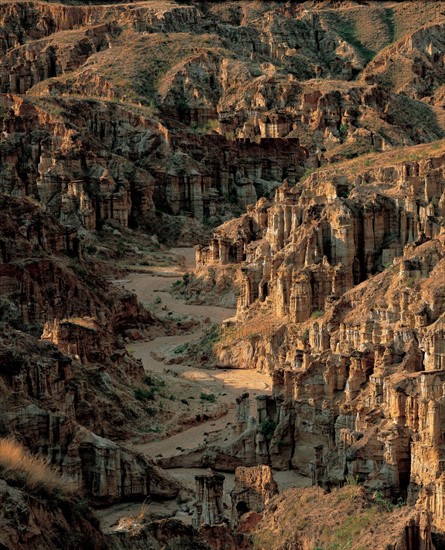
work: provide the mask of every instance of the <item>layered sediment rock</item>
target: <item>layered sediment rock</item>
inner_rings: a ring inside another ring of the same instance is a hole
[[[216,350],[221,364],[267,370],[273,374],[273,395],[258,395],[253,418],[246,393],[238,398],[236,421],[226,441],[158,462],[168,466],[212,466],[231,471],[240,466],[256,466],[255,471],[238,470],[234,495],[234,521],[241,519],[236,542],[223,524],[222,475],[199,477],[196,525],[211,524],[195,531],[173,523],[152,522],[137,540],[125,532],[122,544],[191,543],[198,547],[247,545],[264,506],[275,511],[265,503],[277,492],[269,468],[295,469],[328,491],[354,477],[378,501],[383,496],[418,507],[402,520],[394,511],[395,528],[384,545],[398,550],[415,547],[432,550],[431,530],[445,531],[443,462],[445,266],[444,218],[445,190],[443,143],[444,117],[443,3],[265,2],[136,3],[101,6],[6,1],[0,7],[0,124],[0,224],[3,230],[0,240],[0,382],[5,413],[0,416],[0,429],[13,434],[69,478],[74,488],[103,503],[144,496],[174,497],[180,488],[147,460],[117,442],[152,428],[153,410],[136,397],[144,381],[142,365],[128,356],[119,333],[126,329],[140,329],[154,321],[130,293],[124,293],[94,276],[82,257],[81,234],[98,231],[109,222],[123,227],[168,233],[163,221],[171,215],[213,225],[247,209],[246,214],[219,227],[209,246],[196,248],[199,271],[193,292],[198,301],[210,286],[226,290],[233,272],[240,291],[227,290],[225,300],[238,299],[238,316],[226,323]],[[307,498],[343,502],[315,487]],[[318,545],[318,540],[297,535],[288,544]],[[353,499],[366,511],[374,506],[357,493]]]
[[[423,550],[434,550],[429,513],[421,513],[408,507],[397,509],[386,508],[377,500],[367,497],[359,487],[347,487],[337,489],[327,494],[319,488],[288,490],[274,500],[273,505],[268,508],[254,535],[255,545],[279,549],[311,548],[317,545],[323,547],[341,541],[358,550],[360,546],[401,550],[406,550],[411,547]]]
[[[2,389],[2,429],[17,436],[33,452],[40,452],[62,473],[66,475],[72,487],[102,501],[116,501],[126,497],[142,497],[152,494],[162,498],[175,496],[179,489],[177,483],[167,478],[143,456],[123,448],[109,439],[122,439],[134,430],[126,421],[128,403],[135,405],[134,420],[151,424],[151,418],[134,398],[132,386],[141,383],[144,373],[142,365],[129,356],[117,338],[119,331],[153,322],[152,316],[140,307],[134,295],[122,292],[88,272],[88,265],[81,262],[81,249],[77,232],[73,229],[68,230],[55,219],[25,199],[2,196],[1,220],[2,224],[0,276],[1,302],[0,353],[1,357],[0,382]],[[43,341],[37,339],[41,334]]]
[[[225,219],[223,212],[238,212],[262,196],[269,196],[286,177],[294,183],[306,169],[373,151],[431,141],[443,136],[440,91],[436,89],[442,74],[440,31],[443,25],[441,11],[433,10],[436,21],[421,30],[398,9],[375,6],[367,13],[360,4],[352,3],[343,14],[328,6],[311,2],[301,5],[234,3],[226,10],[213,3],[179,5],[174,3],[100,6],[60,5],[37,2],[7,2],[0,7],[1,50],[4,54],[0,78],[2,132],[0,186],[1,192],[34,196],[63,222],[97,230],[108,219],[127,227],[153,228],[154,211],[194,217],[213,225]],[[394,40],[394,24],[381,25],[388,17],[402,23],[407,35],[368,64],[369,58]],[[362,37],[359,26],[365,16],[367,26],[377,24],[381,32],[377,45]],[[400,83],[397,76],[405,62],[410,66],[408,81]]]
[[[215,456],[226,465],[243,459],[249,464],[264,463],[280,469],[295,468],[323,487],[341,484],[347,476],[353,476],[370,489],[392,498],[405,498],[430,512],[435,530],[444,531],[444,517],[441,511],[442,479],[443,360],[444,272],[443,198],[445,186],[443,153],[439,153],[392,165],[379,158],[379,167],[369,168],[352,163],[336,170],[318,171],[296,187],[286,184],[277,191],[273,205],[262,202],[237,221],[220,227],[208,249],[198,248],[197,259],[210,267],[227,262],[225,250],[240,250],[229,259],[243,274],[237,316],[227,326],[218,347],[219,358],[227,365],[266,369],[273,373],[273,397],[266,397],[254,423],[247,421],[243,398],[239,400],[238,440],[230,446],[219,446]]]
[[[240,520],[242,515],[251,511],[256,512],[262,512],[274,496],[278,495],[278,488],[269,466],[264,465],[262,466],[247,468],[240,467],[235,470],[235,486],[231,493],[232,507],[232,519],[236,524]]]
[[[206,474],[195,476],[197,501],[195,505],[195,512],[193,520],[194,527],[199,527],[203,525],[213,526],[222,523],[224,518],[223,504],[224,482],[224,474],[210,472]]]

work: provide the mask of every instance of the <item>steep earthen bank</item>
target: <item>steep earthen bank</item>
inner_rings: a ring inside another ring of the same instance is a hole
[[[179,238],[180,228],[163,231],[167,224],[174,225],[169,215],[190,217],[213,226],[237,214],[260,197],[267,196],[286,178],[295,183],[306,170],[372,151],[383,151],[404,145],[429,142],[444,136],[440,83],[443,73],[441,1],[430,10],[415,10],[412,1],[386,7],[375,1],[369,9],[353,1],[342,11],[329,2],[298,4],[233,2],[229,4],[203,3],[145,2],[99,6],[7,1],[0,8],[2,65],[0,75],[2,140],[0,191],[35,197],[63,222],[95,230],[111,219],[125,227],[149,229],[171,240]],[[367,36],[365,27],[377,29],[376,36]]]
[[[341,484],[351,475],[371,491],[379,491],[389,498],[400,498],[430,513],[434,530],[444,531],[442,456],[444,361],[443,319],[445,310],[444,202],[445,192],[443,141],[433,147],[415,148],[399,162],[391,155],[357,161],[318,171],[296,186],[282,185],[271,204],[261,201],[244,216],[219,228],[209,248],[197,247],[197,257],[203,266],[238,265],[242,277],[237,317],[227,326],[217,347],[219,359],[228,365],[256,368],[274,373],[273,397],[266,400],[264,414],[230,448],[224,447],[225,464],[231,455],[241,458],[240,449],[244,447],[247,463],[266,462],[277,468],[293,468],[312,477],[313,482],[327,488]]]
[[[33,452],[41,452],[69,481],[72,486],[103,502],[118,500],[125,496],[155,494],[172,497],[179,491],[178,484],[166,477],[147,459],[111,441],[124,439],[140,425],[152,425],[151,414],[134,396],[134,390],[143,385],[144,373],[143,366],[128,355],[117,335],[132,327],[148,327],[154,323],[153,317],[138,304],[133,294],[118,291],[93,274],[89,265],[81,260],[80,242],[76,230],[68,230],[48,213],[26,200],[2,196],[1,218],[3,231],[1,239],[2,261],[0,268],[2,321],[0,343],[2,363],[0,382],[2,389],[2,432],[16,435]]]

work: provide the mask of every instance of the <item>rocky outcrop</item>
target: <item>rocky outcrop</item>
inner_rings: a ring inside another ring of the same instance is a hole
[[[288,316],[292,322],[304,322],[315,312],[325,310],[328,304],[390,263],[401,254],[406,244],[438,236],[443,218],[442,206],[445,181],[443,174],[443,155],[439,155],[413,163],[407,162],[395,166],[368,170],[362,167],[360,173],[348,174],[338,170],[336,175],[322,170],[295,187],[287,183],[276,192],[274,204],[270,207],[262,201],[239,220],[219,227],[208,249],[198,248],[197,260],[200,265],[208,265],[246,262],[242,269],[243,279],[239,305],[242,309],[269,298],[278,318]]]
[[[70,104],[65,106],[86,117],[77,121],[77,127],[50,114],[47,109],[35,105],[16,96],[3,96],[9,109],[2,120],[4,147],[0,147],[2,166],[0,189],[3,193],[19,196],[32,195],[64,224],[93,229],[99,229],[106,220],[113,220],[125,227],[137,225],[139,220],[146,220],[152,209],[153,179],[145,170],[138,168],[118,154],[112,153],[112,148],[119,154],[116,134],[121,133],[121,140],[127,139],[133,144],[136,140],[136,134],[142,130],[138,125],[141,120],[128,112],[120,111],[121,119],[119,123],[110,123],[116,108],[102,105],[100,129],[96,127],[99,115],[94,104],[90,104],[88,112],[85,106]],[[115,135],[108,151],[91,141],[96,132],[104,136],[107,129]],[[151,129],[160,141],[163,137],[158,125],[154,124]],[[143,121],[146,141],[149,122]],[[39,133],[32,133],[31,128],[39,127]],[[22,153],[25,141],[27,153]],[[91,153],[96,149],[96,155]]]
[[[1,337],[1,349],[2,365],[0,376],[3,404],[2,423],[8,433],[13,433],[34,452],[39,452],[66,477],[71,488],[89,495],[92,499],[109,502],[127,498],[142,498],[150,494],[155,498],[173,498],[179,490],[177,483],[166,477],[144,457],[126,449],[107,438],[121,438],[131,433],[132,428],[125,421],[125,412],[132,402],[136,423],[144,422],[150,424],[151,419],[129,392],[124,399],[125,389],[130,381],[142,376],[141,366],[133,363],[124,357],[120,358],[120,366],[104,370],[104,366],[97,368],[90,362],[84,367],[62,354],[50,343],[40,343],[15,331],[5,333],[3,329]]]
[[[213,526],[222,523],[224,518],[223,504],[224,482],[225,478],[223,474],[210,472],[206,474],[195,476],[196,484],[196,490],[197,500],[195,506],[195,513],[193,519],[193,523],[195,527],[199,527],[203,525]]]
[[[302,548],[325,547],[332,543],[343,543],[357,550],[361,547],[385,548],[395,550],[406,550],[410,548],[418,548],[424,550],[433,550],[430,516],[426,513],[421,513],[409,507],[396,508],[383,506],[381,499],[367,497],[359,487],[346,487],[326,494],[319,488],[288,490],[274,500],[266,510],[263,518],[254,532],[253,538],[257,546],[280,550],[284,548],[294,550]]]
[[[2,226],[0,275],[1,301],[0,354],[1,358],[0,379],[2,398],[2,429],[22,440],[32,452],[41,454],[65,476],[72,488],[87,494],[93,499],[105,502],[118,501],[123,498],[142,498],[150,494],[160,498],[175,497],[179,489],[177,483],[167,478],[144,457],[122,447],[109,439],[123,439],[135,430],[137,424],[152,423],[152,416],[134,396],[134,388],[142,383],[144,372],[141,364],[129,357],[118,337],[119,332],[132,327],[145,325],[154,319],[137,302],[133,294],[123,292],[91,274],[89,265],[83,262],[78,234],[74,229],[68,229],[50,215],[25,199],[2,196],[1,222]],[[134,428],[126,423],[129,403],[133,404]]]
[[[435,88],[443,84],[444,75],[444,42],[443,38],[444,24],[440,23],[424,27],[404,38],[376,57],[365,69],[363,76],[366,82],[377,82],[416,99],[420,99],[433,94]]]
[[[241,206],[256,202],[257,196],[276,184],[288,173],[301,171],[307,156],[296,138],[289,141],[264,139],[257,143],[252,143],[248,140],[228,141],[221,136],[172,136],[161,124],[113,104],[92,102],[85,107],[78,101],[50,100],[46,103],[33,103],[14,96],[4,96],[6,105],[11,108],[3,118],[4,146],[0,153],[4,162],[0,183],[2,192],[21,196],[32,195],[64,223],[92,230],[100,228],[108,219],[126,227],[147,227],[153,219],[154,202],[161,211],[176,215],[189,211],[200,221],[216,216],[218,202],[222,204],[232,197]],[[21,152],[26,140],[30,152],[24,156]],[[30,135],[30,127],[40,127],[39,134]],[[178,156],[175,152],[180,148],[185,150]],[[275,157],[273,168],[269,157]],[[71,121],[74,117],[76,121],[74,128]],[[53,113],[60,110],[60,116]]]
[[[365,153],[431,141],[443,136],[440,95],[435,86],[441,79],[440,37],[441,21],[422,29],[407,23],[395,7],[387,9],[411,33],[368,64],[370,47],[384,48],[394,37],[382,27],[384,40],[376,44],[362,44],[355,35],[357,23],[368,16],[361,4],[352,3],[344,13],[311,1],[299,5],[235,3],[225,11],[214,3],[186,5],[173,4],[126,6],[55,5],[42,2],[8,2],[0,9],[1,49],[4,55],[0,76],[2,140],[0,144],[0,190],[5,193],[33,196],[63,222],[95,231],[109,219],[127,227],[162,231],[162,215],[155,224],[155,213],[190,216],[214,226],[264,196],[269,197],[284,178],[294,182],[308,169]],[[399,58],[412,60],[411,89],[386,83],[384,74],[398,74]],[[384,20],[389,13],[375,5],[368,15]]]
[[[240,521],[242,516],[249,512],[262,512],[274,496],[278,495],[278,488],[269,466],[264,465],[248,468],[239,467],[235,470],[235,487],[231,492],[232,508],[231,519],[236,524]]]
[[[352,163],[344,165],[344,170],[320,170],[295,187],[285,183],[276,193],[275,202],[270,206],[262,202],[237,221],[219,227],[209,248],[196,250],[202,269],[224,263],[231,246],[240,251],[229,259],[243,274],[237,317],[226,323],[218,349],[219,360],[227,365],[270,370],[273,375],[273,397],[258,398],[257,420],[249,419],[248,398],[239,398],[236,441],[214,448],[215,464],[268,464],[277,469],[295,468],[325,489],[342,483],[350,475],[369,489],[391,498],[405,499],[430,513],[434,530],[443,531],[443,515],[440,508],[442,444],[441,433],[443,360],[444,270],[443,203],[444,184],[442,152],[427,156],[387,167],[380,156],[378,167],[367,169],[365,164]]]
[[[0,480],[0,492],[2,503],[2,508],[0,514],[0,521],[2,528],[0,535],[0,544],[6,548],[14,547],[18,550],[61,547],[70,548],[82,547],[87,545],[99,549],[106,549],[106,538],[98,527],[92,515],[79,499],[71,498],[59,498],[30,495],[27,491],[9,484],[5,480]]]

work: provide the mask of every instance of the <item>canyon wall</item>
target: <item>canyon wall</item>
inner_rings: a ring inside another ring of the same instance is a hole
[[[121,441],[142,427],[152,425],[152,414],[134,397],[134,389],[143,384],[144,372],[142,364],[129,356],[118,336],[122,331],[132,327],[144,327],[154,323],[153,317],[138,304],[134,294],[124,292],[94,275],[89,265],[83,261],[79,236],[74,229],[68,229],[48,213],[26,200],[2,195],[0,220],[2,225],[0,276],[1,299],[0,352],[1,357],[0,380],[2,398],[1,433],[13,434],[34,453],[39,452],[61,473],[67,477],[69,486],[103,502],[117,501],[126,497],[141,498],[149,494],[162,498],[175,496],[179,490],[178,484],[166,476],[146,458],[112,441]]]
[[[295,182],[309,169],[366,153],[432,141],[443,136],[442,97],[438,86],[443,70],[440,35],[444,23],[434,9],[420,32],[409,5],[379,10],[378,4],[365,13],[361,5],[351,4],[344,16],[328,3],[294,5],[234,2],[224,7],[212,2],[181,6],[173,2],[101,6],[67,5],[39,2],[5,2],[0,8],[0,50],[3,54],[0,78],[2,139],[0,143],[0,192],[33,197],[64,223],[95,230],[109,220],[124,226],[162,233],[169,216],[181,216],[214,226],[237,214],[263,196],[270,197],[285,178]],[[361,17],[369,17],[368,25],[377,25],[381,32],[375,45],[360,35]],[[405,28],[404,36],[387,51],[385,47],[394,39],[386,16]],[[408,63],[408,84],[399,81],[399,64]],[[347,25],[352,25],[363,41],[351,39]],[[375,48],[373,61],[368,59],[371,46]]]
[[[195,251],[202,270],[238,266],[241,280],[237,316],[227,322],[215,349],[220,361],[229,366],[267,370],[273,374],[273,396],[259,401],[255,420],[241,422],[237,443],[219,448],[221,463],[269,464],[277,469],[293,468],[325,488],[341,484],[349,477],[355,478],[370,491],[378,491],[389,498],[405,500],[431,512],[434,529],[444,531],[442,484],[444,376],[445,255],[444,224],[445,187],[443,141],[432,148],[415,148],[398,163],[390,154],[320,169],[296,186],[286,183],[278,189],[272,204],[261,200],[242,217],[219,227],[208,248],[200,246]]]

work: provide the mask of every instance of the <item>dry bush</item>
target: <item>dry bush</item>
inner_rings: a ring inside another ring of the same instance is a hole
[[[60,493],[68,494],[72,492],[68,482],[46,463],[42,457],[32,455],[19,443],[11,438],[0,438],[0,475],[9,480],[13,480],[22,484],[32,492],[39,491],[43,491],[49,494]]]

